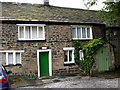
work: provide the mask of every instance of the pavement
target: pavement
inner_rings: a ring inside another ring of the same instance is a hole
[[[17,90],[21,90],[21,89],[23,90],[29,88],[118,88],[120,83],[120,78],[110,78],[108,79],[107,77],[107,79],[103,77],[102,78],[100,77],[81,76],[68,76],[64,77],[60,76],[62,77],[58,76],[60,77],[54,77],[42,78],[34,80],[27,80],[20,84],[18,84],[19,86],[13,89]]]

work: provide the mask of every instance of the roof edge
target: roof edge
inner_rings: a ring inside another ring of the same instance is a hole
[[[74,8],[68,7],[64,7],[51,5],[50,4],[48,5],[44,5],[44,2],[43,4],[37,3],[27,3],[15,2],[4,2],[0,1],[1,3],[5,3],[8,4],[6,3],[17,5],[38,5],[36,6],[41,5],[42,6],[51,7],[62,8],[67,9],[80,10],[88,11],[99,12],[96,10],[91,10],[79,8]]]
[[[46,21],[25,21],[11,20],[1,20],[3,21],[0,20],[1,23],[2,21],[2,24],[19,24],[17,23],[22,24],[43,24],[56,25],[102,25],[107,26],[103,23],[99,23],[93,22],[94,23],[88,22],[60,22]]]

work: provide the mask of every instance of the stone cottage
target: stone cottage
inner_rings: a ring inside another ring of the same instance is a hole
[[[2,8],[0,11],[0,22],[1,20],[0,29],[0,62],[4,65],[14,73],[21,74],[31,74],[38,75],[38,77],[45,76],[49,76],[62,74],[73,73],[77,73],[79,72],[78,67],[75,63],[74,58],[74,50],[73,41],[76,40],[88,41],[92,39],[95,39],[100,38],[105,39],[105,25],[96,15],[97,11],[79,9],[67,8],[51,6],[46,1],[43,5],[39,4],[33,4],[5,2],[1,2],[1,4],[0,8]]]

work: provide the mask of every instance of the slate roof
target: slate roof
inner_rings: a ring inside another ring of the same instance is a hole
[[[41,21],[58,22],[63,22],[80,23],[96,23],[103,24],[103,21],[98,18],[96,14],[97,12],[98,11],[88,10],[78,9],[68,8],[52,6],[47,6],[39,4],[31,4],[19,3],[5,2],[1,2],[2,11],[1,9],[0,11],[0,15],[3,15],[1,16],[0,16],[0,20],[4,21],[5,20],[9,20],[7,21],[11,20],[24,21]]]

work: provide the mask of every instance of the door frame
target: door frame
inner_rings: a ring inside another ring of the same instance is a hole
[[[45,50],[37,50],[37,59],[38,71],[38,77],[40,77],[40,68],[39,64],[40,66],[39,57],[39,53],[46,52],[50,53],[49,54],[49,76],[52,76],[52,59],[51,55],[52,57],[51,53],[51,49],[47,49]]]

